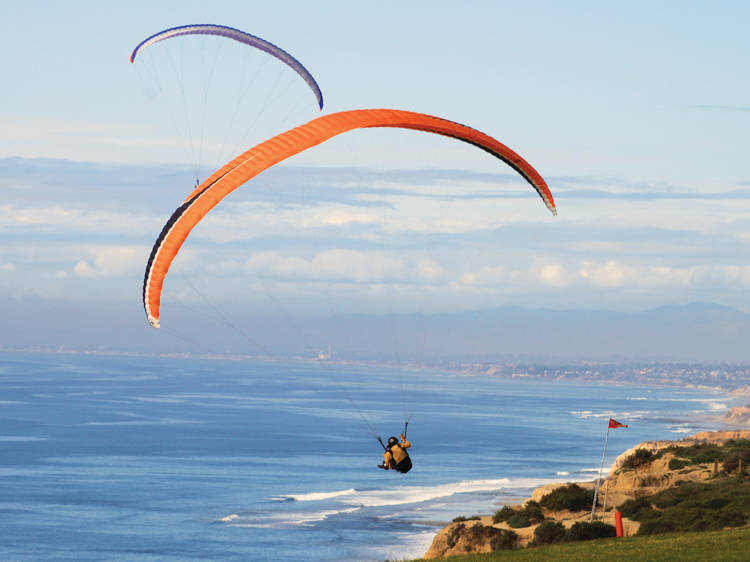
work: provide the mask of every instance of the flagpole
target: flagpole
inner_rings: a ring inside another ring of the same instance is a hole
[[[599,474],[595,484],[591,515],[590,522],[593,522],[595,514],[596,508],[597,499],[598,491],[600,484],[604,460],[605,458],[609,432],[611,423],[610,425],[608,422],[608,426],[605,438],[603,452],[600,465]]]

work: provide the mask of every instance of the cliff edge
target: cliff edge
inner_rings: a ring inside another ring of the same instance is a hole
[[[673,468],[679,456],[672,452],[666,452],[651,461],[635,467],[624,467],[626,460],[639,449],[645,449],[652,453],[671,447],[688,447],[694,445],[710,443],[720,445],[729,440],[750,439],[750,430],[735,430],[731,431],[703,432],[679,440],[649,441],[640,444],[619,455],[613,464],[609,476],[600,486],[597,505],[597,520],[615,526],[615,509],[628,500],[656,493],[675,486],[679,482],[703,482],[715,476],[720,468],[717,462],[708,462]],[[541,522],[518,528],[511,528],[507,521],[497,522],[493,516],[487,515],[468,519],[459,518],[438,532],[424,558],[437,558],[463,554],[486,553],[501,549],[511,540],[516,547],[527,547],[535,537],[534,532]],[[576,511],[552,511],[538,504],[543,498],[569,483],[554,483],[535,488],[531,497],[524,502],[510,507],[519,510],[532,504],[541,509],[544,521],[560,522],[564,528],[569,529],[576,523],[589,521],[591,517],[591,507]],[[640,526],[638,522],[623,518],[623,529],[625,537],[636,534]],[[592,489],[594,482],[578,484],[582,488]]]

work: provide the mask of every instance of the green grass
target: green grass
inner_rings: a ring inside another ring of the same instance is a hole
[[[547,561],[615,560],[640,561],[703,561],[707,560],[740,561],[748,561],[748,544],[750,544],[750,528],[746,527],[738,529],[692,533],[674,533],[659,535],[641,536],[560,544],[479,555],[468,555],[445,558],[451,562],[486,562],[498,560]]]

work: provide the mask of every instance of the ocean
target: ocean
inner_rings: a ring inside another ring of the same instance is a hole
[[[511,379],[390,366],[291,361],[236,360],[0,352],[0,560],[380,560],[422,556],[441,525],[459,515],[490,514],[506,503],[526,498],[534,487],[551,481],[592,480],[598,472],[609,416],[630,426],[610,431],[605,470],[619,453],[644,440],[674,438],[717,426],[710,418],[730,404],[727,395],[700,390]],[[407,419],[414,469],[407,475],[377,469],[383,452],[375,437],[398,435]]]

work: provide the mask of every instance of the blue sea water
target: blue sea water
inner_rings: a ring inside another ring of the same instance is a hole
[[[709,417],[729,403],[724,395],[693,390],[511,379],[369,365],[52,354],[0,353],[0,560],[385,560],[422,556],[440,525],[458,515],[489,514],[507,502],[525,498],[536,485],[559,480],[592,480],[598,470],[609,416],[631,427],[610,431],[605,467],[622,451],[646,439],[676,438],[696,430],[715,428]],[[414,469],[406,476],[377,469],[383,453],[373,435],[397,435],[408,417]]]

